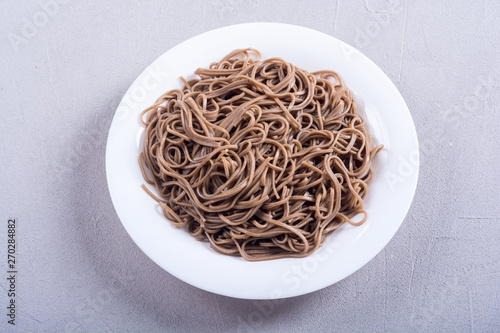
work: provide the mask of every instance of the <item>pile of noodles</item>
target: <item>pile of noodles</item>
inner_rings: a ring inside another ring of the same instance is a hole
[[[366,219],[363,203],[372,174],[370,166],[374,156],[383,146],[373,147],[363,119],[358,115],[351,93],[343,84],[338,74],[327,70],[310,73],[278,58],[262,60],[259,52],[252,49],[234,50],[218,62],[196,70],[197,79],[187,81],[181,78],[185,87],[167,92],[141,114],[141,120],[146,128],[143,150],[139,158],[145,180],[156,187],[156,195],[143,186],[161,206],[165,217],[176,226],[186,227],[190,234],[200,240],[208,240],[212,248],[221,253],[240,256],[251,261],[291,257],[304,257],[318,249],[332,232],[345,222],[355,225],[361,225]],[[364,218],[355,224],[351,218],[362,213]]]

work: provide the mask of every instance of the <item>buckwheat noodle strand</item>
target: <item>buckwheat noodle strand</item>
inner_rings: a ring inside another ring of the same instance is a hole
[[[142,186],[160,205],[166,218],[179,227],[186,227],[190,234],[200,240],[208,240],[213,249],[223,254],[240,256],[250,261],[306,256],[318,249],[332,232],[345,222],[355,225],[363,224],[367,217],[362,205],[372,175],[370,164],[382,146],[373,147],[363,119],[358,114],[350,91],[344,86],[340,77],[336,72],[326,70],[310,73],[278,58],[262,60],[259,51],[249,48],[232,52],[207,68],[199,68],[195,73],[199,78],[187,81],[181,77],[185,87],[167,92],[140,115],[145,129],[143,151],[138,158],[145,181],[156,187],[156,194]],[[365,216],[359,223],[351,219],[360,213]]]

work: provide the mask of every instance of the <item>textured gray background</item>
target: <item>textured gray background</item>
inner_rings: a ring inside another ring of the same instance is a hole
[[[499,1],[406,1],[402,0],[274,1],[85,1],[59,1],[59,6],[42,6],[51,0],[0,2],[0,220],[0,268],[5,273],[6,218],[18,216],[18,331],[52,332],[56,331],[131,332],[257,331],[276,332],[392,332],[413,331],[500,332],[500,216],[498,187],[500,183],[498,142],[500,138],[499,89]],[[182,41],[207,30],[236,23],[255,21],[283,22],[305,26],[330,34],[360,49],[386,72],[404,96],[414,118],[422,148],[420,178],[414,202],[402,227],[391,242],[375,259],[350,277],[323,290],[276,304],[233,299],[198,290],[166,273],[143,254],[125,232],[111,204],[105,177],[104,160],[107,131],[121,96],[141,71],[165,51]],[[13,329],[6,322],[6,281],[1,272],[0,329]]]

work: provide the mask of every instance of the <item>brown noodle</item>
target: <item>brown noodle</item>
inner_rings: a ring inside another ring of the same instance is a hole
[[[142,186],[162,206],[164,216],[178,227],[186,226],[190,234],[200,240],[208,240],[212,248],[223,254],[238,255],[250,261],[255,261],[289,257],[304,257],[317,250],[330,234],[344,222],[357,226],[365,222],[367,213],[363,210],[363,200],[367,192],[367,183],[373,178],[370,166],[373,157],[383,146],[372,147],[370,136],[366,131],[364,121],[357,112],[351,93],[344,85],[336,72],[326,70],[310,73],[278,58],[261,60],[261,54],[254,48],[234,51],[206,69],[200,68],[194,73],[200,78],[187,81],[181,78],[185,87],[167,92],[141,114],[141,120],[146,127],[143,149],[139,159],[145,181],[156,186],[158,197]],[[365,216],[360,222],[352,222],[352,218],[361,213]]]

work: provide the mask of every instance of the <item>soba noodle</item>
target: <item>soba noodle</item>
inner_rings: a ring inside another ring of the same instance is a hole
[[[145,180],[156,187],[156,194],[143,187],[160,205],[166,218],[179,227],[186,227],[190,234],[200,240],[208,240],[213,249],[223,254],[240,256],[250,261],[255,261],[289,257],[304,257],[318,249],[332,232],[345,222],[356,226],[364,223],[367,217],[362,204],[372,175],[370,165],[375,155],[383,146],[373,147],[363,119],[358,115],[351,93],[343,84],[337,72],[327,70],[310,73],[278,58],[261,60],[261,54],[255,49],[234,50],[218,62],[194,71],[198,78],[187,81],[181,78],[185,87],[167,92],[141,114],[141,120],[146,128],[143,149],[139,160]],[[365,215],[359,223],[352,220],[358,214]]]

